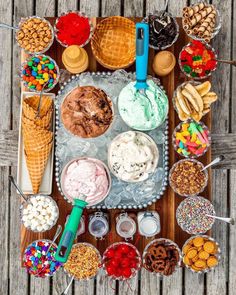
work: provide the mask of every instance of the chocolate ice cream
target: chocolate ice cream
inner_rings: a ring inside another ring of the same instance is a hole
[[[84,86],[75,88],[65,99],[61,107],[61,115],[62,121],[66,129],[70,131],[74,135],[86,138],[96,137],[101,135],[107,130],[111,123],[113,118],[112,105],[111,101],[103,90],[96,88],[92,86]]]

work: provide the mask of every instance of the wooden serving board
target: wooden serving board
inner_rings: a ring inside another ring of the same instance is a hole
[[[161,222],[161,233],[152,238],[148,239],[140,236],[137,231],[131,243],[135,244],[142,254],[144,248],[152,239],[162,237],[168,238],[174,241],[181,247],[189,235],[181,230],[176,221],[175,213],[179,204],[184,198],[176,195],[169,186],[160,200],[148,207],[146,210],[154,210],[159,213]],[[180,70],[178,61],[174,69],[168,76],[161,78],[161,82],[167,93],[169,100],[170,107],[169,114],[169,167],[182,158],[174,150],[171,141],[171,137],[174,129],[180,122],[177,114],[173,107],[172,100],[173,92],[177,86],[187,80]],[[97,247],[102,254],[109,244],[124,240],[116,234],[116,224],[115,220],[117,215],[125,210],[115,209],[113,210],[101,210],[109,214],[110,233],[102,240],[97,240],[86,231],[84,234],[78,237],[78,242],[88,242]],[[38,234],[27,230],[22,225],[21,230],[21,254],[23,258],[25,248],[34,240],[45,238],[52,239],[56,229],[56,226],[48,232]],[[59,206],[60,214],[58,224],[64,225],[66,217],[70,212],[72,208],[71,204],[67,203],[58,191],[55,179],[52,196]],[[177,42],[168,50],[172,52],[178,60],[179,53],[184,45],[188,43],[189,40],[182,28],[181,18],[177,18],[180,28],[180,33]],[[46,54],[55,59],[60,69],[64,67],[61,58],[64,49],[58,42],[54,41],[53,45]],[[88,71],[109,71],[99,64],[93,56],[89,43],[85,48],[89,56],[89,66]],[[211,170],[209,170],[209,178],[208,185],[201,195],[208,199],[211,199]],[[149,66],[148,70],[149,74],[154,75],[152,68],[152,62],[156,52],[150,48],[149,51]],[[211,148],[203,157],[198,159],[205,165],[211,161]],[[201,119],[208,127],[211,131],[211,114],[209,113]],[[88,222],[88,215],[97,210],[84,210],[86,229]],[[126,211],[136,218],[138,212],[146,209],[133,210],[126,210]],[[103,19],[102,18],[93,18],[94,25]],[[135,71],[135,65],[133,65],[126,70],[128,71]],[[140,21],[142,18],[130,18],[136,22]],[[53,25],[56,18],[48,18]],[[58,90],[58,86],[52,91],[56,93]],[[22,62],[26,58],[22,53]]]

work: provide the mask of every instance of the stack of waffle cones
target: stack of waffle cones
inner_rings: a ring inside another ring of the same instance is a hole
[[[116,69],[125,68],[131,65],[135,60],[135,24],[133,21],[123,17],[116,16],[106,18],[97,24],[96,29],[91,40],[91,45],[93,53],[98,62],[102,65],[110,69]]]
[[[216,23],[216,10],[213,5],[209,5],[202,2],[190,7],[184,7],[183,10],[183,27],[187,34],[190,35],[194,35],[199,38],[204,40],[206,42],[210,42]]]
[[[24,150],[26,161],[27,166],[32,185],[33,193],[38,193],[48,158],[50,154],[53,142],[53,132],[50,131],[53,108],[52,99],[47,96],[42,96],[42,100],[41,105],[39,116],[37,118],[37,112],[39,101],[39,96],[35,95],[24,99],[22,107],[22,127],[24,146]]]

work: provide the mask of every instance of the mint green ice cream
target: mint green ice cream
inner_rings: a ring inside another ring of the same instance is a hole
[[[135,87],[135,82],[132,82],[122,89],[119,96],[118,106],[119,112],[122,118],[127,125],[134,129],[139,130],[145,131],[155,129],[163,123],[167,116],[169,107],[168,103],[168,99],[166,95],[155,82],[151,80],[147,80],[148,87],[145,91],[145,95],[142,91],[138,91]]]

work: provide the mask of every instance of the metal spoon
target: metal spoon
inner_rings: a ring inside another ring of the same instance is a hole
[[[168,11],[167,10],[169,0],[167,0],[165,1],[164,12]]]
[[[46,257],[52,245],[53,244],[54,244],[57,238],[60,234],[62,230],[62,226],[60,225],[58,225],[57,228],[56,232],[53,239],[50,244],[46,253],[45,254]]]
[[[221,60],[217,59],[216,61],[222,63],[230,64],[231,65],[236,66],[236,60]]]
[[[232,225],[236,224],[235,223],[235,222],[234,218],[230,217],[232,218],[228,218],[216,216],[208,214],[206,214],[206,216],[211,217],[215,219],[217,219],[231,224]]]
[[[203,171],[212,166],[217,164],[225,159],[226,158],[222,155],[221,155],[215,159],[201,170],[202,171]]]
[[[13,177],[14,176],[9,176],[9,180],[15,187],[19,193],[23,198],[27,203],[27,198],[24,194],[23,192],[15,181]]]
[[[69,293],[68,292],[72,283],[74,279],[74,276],[72,276],[71,279],[66,288],[61,294],[61,295],[65,295]]]
[[[35,118],[38,118],[40,113],[41,103],[43,92],[46,86],[49,82],[49,79],[43,86],[41,90],[39,98],[39,102],[36,116]]]
[[[0,28],[3,27],[1,28],[6,28],[14,30],[18,30],[20,28],[12,26],[11,26],[7,24],[3,23],[0,23]]]

